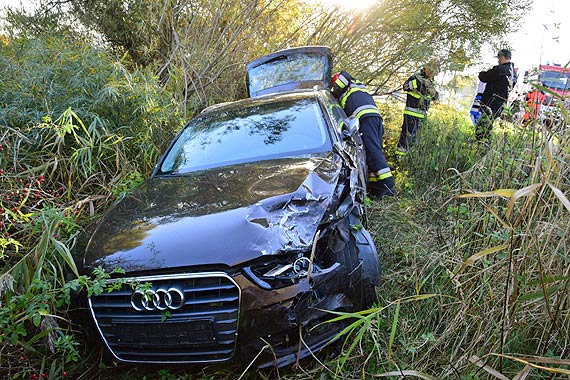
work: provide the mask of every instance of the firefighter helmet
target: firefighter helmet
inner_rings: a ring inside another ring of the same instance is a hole
[[[331,92],[335,98],[339,99],[342,94],[348,87],[353,80],[352,76],[348,73],[344,71],[336,72],[331,79]]]

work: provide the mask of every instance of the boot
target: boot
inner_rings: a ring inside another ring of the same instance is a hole
[[[396,196],[395,182],[393,177],[390,177],[378,182],[368,182],[368,193],[371,198],[381,199],[386,196]]]

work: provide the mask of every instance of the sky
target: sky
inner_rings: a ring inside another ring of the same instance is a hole
[[[570,61],[570,0],[535,0],[532,11],[523,18],[521,30],[508,34],[512,49],[512,60],[521,71],[547,62],[565,65]],[[495,52],[493,51],[491,64],[496,64]]]

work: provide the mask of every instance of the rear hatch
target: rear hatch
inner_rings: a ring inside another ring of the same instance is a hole
[[[332,68],[332,58],[329,47],[323,46],[307,46],[283,50],[264,56],[246,65],[248,94],[252,97],[281,92],[318,86],[328,89]]]

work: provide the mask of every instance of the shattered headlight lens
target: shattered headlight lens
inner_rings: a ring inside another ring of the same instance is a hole
[[[243,268],[244,274],[253,282],[262,288],[267,290],[276,289],[296,284],[301,278],[306,278],[309,272],[314,273],[320,272],[321,268],[316,264],[311,262],[309,258],[305,256],[298,256],[293,258],[282,258],[272,257],[262,262]]]

